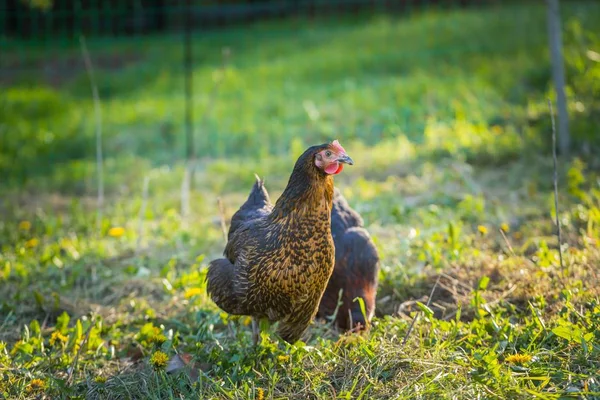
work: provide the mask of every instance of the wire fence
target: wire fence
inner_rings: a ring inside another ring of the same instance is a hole
[[[448,8],[499,3],[498,0],[242,0],[233,1],[187,0],[127,0],[123,1],[109,0],[4,0],[0,31],[5,34],[35,41],[55,40],[60,37],[64,40],[83,34],[91,36],[134,36],[156,32],[175,31],[183,29],[185,19],[190,18],[196,29],[206,29],[229,26],[233,24],[296,16],[312,17],[326,15],[335,15],[368,11],[401,13],[436,6]]]
[[[4,138],[5,155],[0,168],[10,166],[14,175],[22,179],[65,161],[93,159],[93,104],[78,40],[85,37],[97,76],[98,91],[103,105],[104,144],[106,157],[144,156],[156,163],[172,163],[184,158],[238,156],[255,157],[287,151],[299,137],[303,143],[316,142],[324,138],[357,139],[371,144],[403,134],[418,143],[432,115],[453,120],[461,107],[443,102],[448,96],[436,92],[436,84],[428,76],[444,82],[457,82],[457,65],[476,68],[479,58],[530,51],[546,41],[543,8],[536,2],[517,2],[490,0],[344,0],[219,1],[3,0],[0,7],[0,86],[25,92],[5,92],[5,113],[26,110],[21,114],[35,126],[19,125],[15,139]],[[449,83],[444,90],[456,90],[462,101],[480,104],[474,110],[492,109],[499,102],[497,95],[483,92],[475,100],[462,92],[468,83],[468,75],[462,87]],[[28,139],[35,143],[30,151],[23,149],[22,141]],[[481,119],[499,118],[486,110]]]

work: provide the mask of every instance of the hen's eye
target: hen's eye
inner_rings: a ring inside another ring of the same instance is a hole
[[[332,151],[327,150],[329,151],[326,151],[325,155],[328,157],[330,157],[332,153],[330,152]]]

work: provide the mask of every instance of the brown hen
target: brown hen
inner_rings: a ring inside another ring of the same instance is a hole
[[[310,147],[298,159],[284,191],[273,207],[270,203],[262,182],[258,179],[247,201],[233,216],[224,253],[225,257],[211,261],[207,276],[207,291],[215,303],[226,312],[236,315],[249,315],[254,317],[254,342],[258,341],[256,319],[265,319],[279,322],[277,333],[286,341],[292,343],[300,338],[317,312],[318,306],[334,266],[334,249],[330,221],[334,190],[333,175],[340,173],[344,164],[354,164],[338,141],[330,143]]]
[[[366,328],[374,315],[380,265],[380,259],[376,248],[369,234],[364,227],[362,218],[348,203],[341,193],[336,189],[334,195],[333,205],[331,218],[332,232],[335,248],[335,267],[319,306],[318,317],[323,318],[332,318],[335,314],[335,323],[341,330],[361,330]],[[364,313],[357,298],[362,298],[365,307]]]

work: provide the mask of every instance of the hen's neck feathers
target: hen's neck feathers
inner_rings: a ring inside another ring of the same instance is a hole
[[[286,218],[290,214],[313,212],[331,212],[334,190],[333,177],[318,169],[314,163],[314,155],[322,146],[312,146],[297,160],[285,190],[277,201],[270,216],[274,219]]]

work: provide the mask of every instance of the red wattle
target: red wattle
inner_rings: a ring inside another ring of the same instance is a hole
[[[330,164],[325,168],[325,172],[328,174],[335,175],[340,173],[343,169],[343,164],[338,162],[334,162]]]

